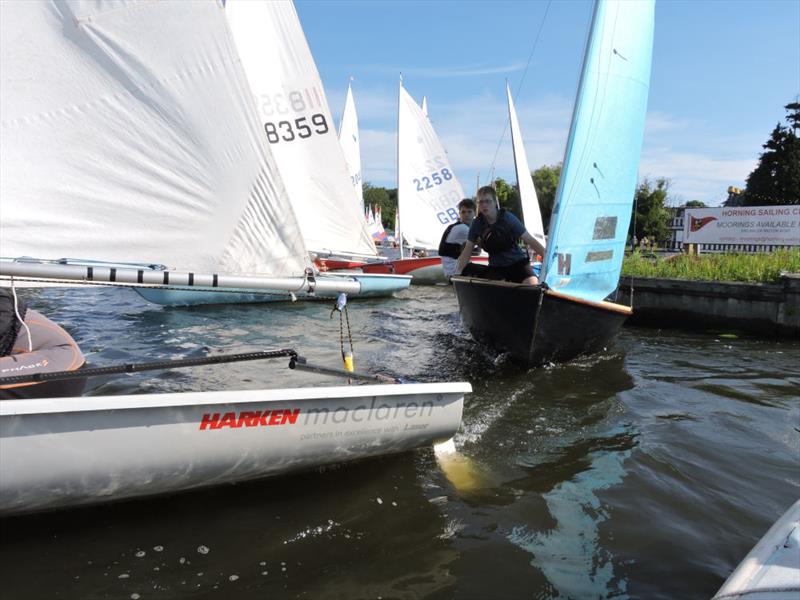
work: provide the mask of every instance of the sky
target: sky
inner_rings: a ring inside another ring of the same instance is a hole
[[[465,191],[473,189],[480,175],[481,184],[488,183],[493,165],[495,176],[515,182],[505,95],[506,78],[512,89],[531,170],[562,161],[592,8],[590,0],[487,1],[295,0],[295,4],[324,85],[333,116],[339,121],[350,76],[359,119],[363,178],[374,185],[396,188],[396,138],[398,82],[401,71],[406,90],[419,101],[427,95],[430,117]],[[661,0],[656,3],[655,39],[650,93],[639,177],[670,179],[670,205],[698,199],[713,207],[726,199],[728,186],[743,187],[776,123],[786,123],[784,106],[800,97],[800,0]]]

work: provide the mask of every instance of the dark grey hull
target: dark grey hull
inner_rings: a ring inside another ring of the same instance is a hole
[[[541,287],[480,279],[453,277],[452,282],[459,302],[461,317],[476,340],[509,353],[514,360],[526,366],[535,366],[550,362],[565,362],[582,355],[589,355],[603,350],[612,342],[631,310],[627,307],[607,302],[588,302],[566,296]]]

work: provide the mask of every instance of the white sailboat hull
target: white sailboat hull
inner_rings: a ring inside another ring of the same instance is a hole
[[[798,500],[772,526],[728,578],[712,600],[796,600],[800,595],[800,500]]]
[[[0,401],[0,515],[42,511],[176,492],[276,475],[310,468],[410,450],[450,439],[460,425],[464,394],[472,390],[468,383],[435,383],[159,394]]]

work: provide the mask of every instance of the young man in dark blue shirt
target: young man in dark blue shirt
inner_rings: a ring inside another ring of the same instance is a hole
[[[538,280],[533,274],[528,256],[519,246],[520,239],[538,254],[544,255],[544,246],[528,233],[523,224],[511,213],[498,207],[496,192],[491,186],[484,186],[478,190],[478,209],[479,215],[473,222],[470,228],[467,241],[458,261],[456,272],[462,275],[509,281],[534,285],[538,284]],[[485,266],[469,263],[470,254],[477,244],[489,253],[489,265]]]

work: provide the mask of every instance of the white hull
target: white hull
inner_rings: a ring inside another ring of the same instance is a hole
[[[444,275],[443,269],[441,263],[425,266],[407,273],[412,276],[411,283],[415,285],[428,285],[447,284],[448,280]]]
[[[410,450],[450,439],[460,425],[464,394],[472,390],[468,383],[436,383],[188,393],[0,401],[0,515],[42,511],[168,493],[264,477],[336,463]]]
[[[800,500],[798,500],[769,530],[753,548],[729,577],[712,600],[795,600],[800,597]]]

